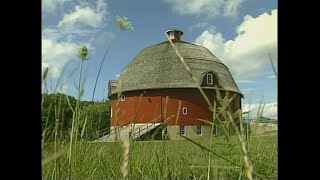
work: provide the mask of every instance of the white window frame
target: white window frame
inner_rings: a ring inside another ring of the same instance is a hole
[[[182,109],[182,113],[183,115],[187,115],[188,113],[188,108],[187,107],[183,107]]]
[[[125,95],[120,95],[120,99],[121,101],[125,101],[125,97],[126,99]]]
[[[202,126],[201,125],[197,125],[196,128],[196,134],[200,136],[202,136]],[[199,129],[198,129],[200,126],[200,135],[198,132]]]
[[[168,130],[166,126],[163,131],[164,136],[165,135],[168,135]]]
[[[179,133],[180,135],[185,136],[186,134],[186,126],[179,126]],[[180,128],[184,127],[183,128],[183,129]],[[183,134],[182,132],[183,130]]]
[[[218,135],[218,129],[217,125],[214,125],[212,130],[212,134],[216,136]]]
[[[113,113],[113,108],[111,108],[110,112],[110,116],[112,119]]]
[[[213,74],[212,73],[208,73],[207,76],[207,84],[209,85],[213,85]],[[210,79],[211,82],[209,82],[209,79]],[[209,78],[209,77],[210,77],[211,78]]]

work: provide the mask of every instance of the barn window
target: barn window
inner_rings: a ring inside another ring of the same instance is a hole
[[[180,130],[179,131],[180,135],[181,135],[185,136],[186,134],[186,126],[180,126]]]
[[[209,73],[207,75],[207,83],[208,85],[212,85],[213,83],[213,74]]]
[[[111,108],[110,112],[110,116],[112,119],[113,113],[113,108]]]
[[[196,130],[197,135],[202,135],[202,126],[201,125],[197,125],[197,132]]]
[[[125,101],[125,95],[121,95],[120,97],[121,101]]]
[[[188,112],[188,111],[187,107],[183,107],[182,110],[182,114],[186,115]]]
[[[163,131],[164,135],[165,135],[169,134],[168,133],[167,127],[166,128],[165,127]]]
[[[215,124],[212,128],[212,134],[216,136],[217,136],[218,132],[218,129],[216,125]]]
[[[201,86],[207,86],[212,87],[216,85],[219,87],[219,82],[218,78],[214,72],[210,71],[208,72],[204,72],[201,76],[202,80],[201,78]]]

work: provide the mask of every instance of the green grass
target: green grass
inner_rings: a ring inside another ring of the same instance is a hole
[[[151,141],[133,142],[130,147],[128,179],[207,179],[207,173],[209,156],[208,152],[186,140],[178,141]],[[72,168],[72,179],[122,179],[121,168],[123,149],[121,143],[91,143],[80,141],[77,145],[76,151],[72,152],[74,157]],[[213,137],[213,143],[212,150],[234,162],[236,162],[237,166],[226,161],[214,155],[211,156],[211,164],[210,179],[244,179],[243,169],[242,165],[243,157],[239,151],[239,143],[236,136],[231,136],[228,146],[224,137]],[[249,150],[255,173],[259,176],[254,179],[277,179],[277,136],[252,136],[251,142]],[[50,179],[54,177],[58,179],[66,179],[68,172],[68,164],[67,153],[64,153],[54,160],[43,165],[43,175],[44,179]],[[43,158],[46,159],[54,154],[54,144],[48,146],[43,152]],[[209,148],[210,138],[196,140],[196,142]],[[59,149],[68,149],[68,143],[60,144]]]

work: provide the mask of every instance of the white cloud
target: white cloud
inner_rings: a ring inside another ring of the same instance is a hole
[[[267,78],[272,79],[276,78],[276,76],[274,75],[269,75],[271,76],[267,76]]]
[[[262,110],[262,116],[274,119],[277,119],[277,113],[278,109],[277,106],[277,102],[271,102],[273,103],[259,104],[243,104],[242,107],[242,112],[248,112],[249,110],[249,117],[252,118],[256,118],[258,114],[258,109],[261,113]]]
[[[218,57],[221,61],[227,65],[236,79],[253,77],[259,75],[265,65],[270,65],[268,53],[271,53],[271,56],[274,62],[277,62],[277,8],[271,12],[271,15],[265,13],[255,18],[248,15],[244,17],[243,22],[236,28],[237,36],[232,40],[227,41],[223,38],[222,34],[217,32],[214,28],[211,28],[202,32],[201,35],[196,38],[195,43],[203,46],[207,48]]]
[[[71,0],[42,0],[42,12],[47,13],[51,13],[55,11],[58,6],[61,6],[66,2]]]
[[[228,16],[236,16],[239,8],[241,4],[245,0],[187,0],[183,1],[179,0],[164,0],[164,1],[172,6],[172,9],[181,15],[202,15],[208,17],[215,17],[219,15]]]
[[[73,59],[77,58],[77,50],[80,46],[80,44],[70,42],[66,42],[62,41],[58,42],[52,39],[48,38],[44,38],[43,40],[42,38],[42,66],[43,68],[48,67],[49,69],[48,74],[55,78],[59,77],[62,69],[67,62]]]
[[[223,10],[224,16],[236,16],[238,12],[238,9],[241,4],[244,0],[226,0],[225,3],[224,9]]]
[[[116,74],[116,78],[117,80],[120,76],[120,74]]]
[[[79,5],[73,5],[76,7],[71,7],[72,11],[61,15],[62,19],[58,22],[58,26],[54,25],[43,27],[42,34],[42,68],[49,67],[49,75],[56,78],[60,76],[63,68],[68,62],[74,59],[78,59],[77,54],[77,49],[83,45],[87,46],[89,53],[94,49],[92,39],[93,35],[101,29],[105,25],[104,20],[106,19],[107,9],[107,5],[103,0],[99,0],[92,4],[81,1]],[[44,17],[44,21],[50,17]],[[47,4],[50,4],[48,0]],[[50,7],[52,6],[46,5]]]
[[[78,38],[81,37],[85,37],[90,35],[94,32],[93,31],[92,29],[85,28],[81,28],[73,27],[68,29],[68,28],[49,27],[45,27],[42,31],[42,37],[50,37],[51,39],[69,41],[73,41]]]
[[[64,26],[69,27],[67,26],[72,27],[78,23],[90,26],[94,28],[100,27],[107,13],[107,5],[103,0],[99,0],[95,9],[89,6],[83,6],[77,5],[73,11],[69,13],[64,15],[62,20],[58,22],[58,27],[62,27]]]

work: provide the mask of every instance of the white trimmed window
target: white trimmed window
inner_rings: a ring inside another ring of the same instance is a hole
[[[111,108],[110,112],[110,116],[112,119],[113,113],[113,108]]]
[[[125,95],[121,95],[120,97],[121,101],[125,101]]]
[[[214,127],[213,125],[212,132],[213,135],[217,135],[218,133],[218,129],[216,125]]]
[[[197,125],[197,130],[196,128],[197,132],[196,130],[197,135],[202,135],[202,126],[201,125]]]
[[[182,114],[186,115],[188,112],[188,108],[187,107],[183,107],[182,110]]]
[[[212,85],[213,83],[213,74],[209,73],[207,75],[207,83],[208,85]]]
[[[165,127],[163,131],[164,135],[167,135],[168,133],[167,127]]]
[[[185,136],[186,134],[186,126],[180,126],[179,131],[180,135],[181,135]]]

